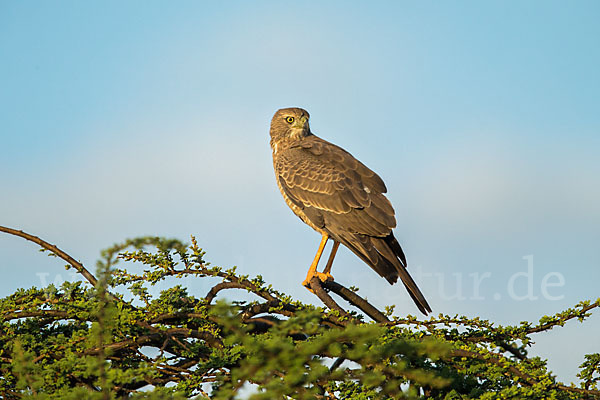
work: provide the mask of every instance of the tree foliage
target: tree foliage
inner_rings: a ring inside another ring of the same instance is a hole
[[[584,321],[600,303],[585,301],[561,313],[542,317],[538,323],[523,322],[514,326],[500,326],[484,319],[442,315],[428,319],[392,316],[393,306],[381,312],[356,293],[334,282],[311,281],[311,288],[326,307],[301,303],[267,285],[260,277],[252,278],[208,264],[194,238],[189,246],[177,240],[149,237],[132,239],[103,251],[95,277],[83,265],[53,245],[21,231],[0,226],[0,230],[37,243],[50,254],[61,258],[84,277],[87,282],[66,282],[59,287],[20,289],[0,301],[1,328],[0,343],[0,395],[6,399],[113,399],[117,398],[152,399],[188,398],[315,399],[600,399],[600,354],[587,354],[579,372],[580,386],[562,384],[547,370],[545,360],[527,355],[533,336],[574,320]],[[193,296],[181,285],[174,285],[154,296],[151,287],[165,279],[191,277],[211,281],[211,288],[204,297]],[[252,300],[243,300],[233,292],[224,301],[216,298],[233,289],[240,289],[252,295]],[[343,300],[360,311],[348,311],[338,304]],[[335,301],[332,292],[342,300]]]

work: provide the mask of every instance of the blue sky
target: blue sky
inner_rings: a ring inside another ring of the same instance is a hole
[[[0,2],[0,223],[36,234],[66,250],[92,268],[100,250],[126,238],[149,234],[187,239],[194,234],[214,265],[237,266],[244,274],[261,274],[275,286],[304,301],[316,301],[301,285],[320,238],[293,216],[282,200],[274,182],[268,138],[269,119],[278,107],[300,106],[310,110],[312,132],[344,147],[384,178],[398,217],[396,235],[407,253],[409,267],[436,313],[478,315],[506,324],[533,319],[599,296],[600,266],[600,160],[600,48],[600,5],[592,0],[566,4],[559,2],[301,2],[63,2]],[[18,239],[4,236],[0,237],[1,294],[71,277],[58,262]],[[599,316],[582,325],[577,323],[538,337],[534,353],[543,356],[562,380],[572,380],[584,353],[598,352]],[[397,304],[397,313],[417,313],[403,288],[389,285],[349,252],[343,249],[334,263],[333,274],[342,284],[355,285],[376,305]],[[202,296],[208,288],[201,282],[186,282],[191,292]]]

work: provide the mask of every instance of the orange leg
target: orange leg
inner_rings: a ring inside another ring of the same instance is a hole
[[[328,239],[330,238],[325,233],[322,237],[318,250],[312,263],[310,267],[306,278],[302,284],[307,287],[311,286],[310,285],[310,281],[315,274],[320,274],[316,270],[320,259]]]
[[[330,273],[333,262],[334,259],[338,249],[340,242],[334,240],[333,246],[327,263],[325,268],[322,273],[329,277],[329,279],[333,280],[333,278]]]

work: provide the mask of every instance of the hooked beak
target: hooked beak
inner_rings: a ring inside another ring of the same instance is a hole
[[[309,130],[308,123],[308,118],[307,116],[303,116],[297,120],[292,126],[292,128],[306,130],[308,131]]]

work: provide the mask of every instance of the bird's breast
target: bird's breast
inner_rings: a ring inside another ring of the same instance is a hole
[[[310,220],[301,207],[294,203],[286,193],[282,186],[280,181],[280,177],[277,172],[275,165],[275,159],[274,163],[277,185],[286,203],[296,216],[298,216],[301,220],[312,228],[316,231],[322,234],[327,234],[327,232],[323,230],[323,228],[316,225]]]

